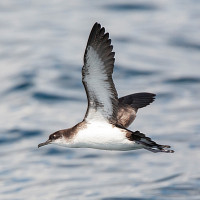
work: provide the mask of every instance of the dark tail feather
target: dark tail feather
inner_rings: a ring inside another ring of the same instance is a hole
[[[144,146],[144,148],[150,151],[155,153],[159,152],[170,153],[174,153],[174,150],[169,149],[167,149],[171,147],[168,145],[162,145],[156,144],[155,146],[151,147]]]
[[[141,93],[137,93],[129,95],[119,98],[119,103],[123,104],[127,104],[136,109],[144,107],[148,105],[154,101],[156,95],[152,93],[143,92]]]
[[[128,136],[127,134],[128,139],[136,142],[137,143],[142,145],[143,147],[143,148],[155,153],[160,152],[170,153],[174,153],[174,150],[168,149],[171,148],[169,145],[162,145],[158,144],[155,142],[151,140],[151,138],[144,136],[146,135],[138,131],[134,131],[136,132],[129,132]]]

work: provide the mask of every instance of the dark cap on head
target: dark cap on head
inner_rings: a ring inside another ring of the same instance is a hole
[[[58,131],[54,133],[52,133],[49,137],[49,138],[46,142],[42,143],[41,142],[38,146],[38,148],[42,146],[47,145],[56,140],[60,138],[61,136],[62,138],[62,131]]]

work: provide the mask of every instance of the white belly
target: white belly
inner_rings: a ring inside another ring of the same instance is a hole
[[[86,129],[80,130],[77,134],[70,145],[70,147],[75,148],[91,148],[109,150],[122,150],[120,151],[132,150],[142,148],[141,145],[139,145],[131,141],[126,138],[126,131],[119,128],[113,126],[109,124],[94,123],[92,124],[88,124]]]

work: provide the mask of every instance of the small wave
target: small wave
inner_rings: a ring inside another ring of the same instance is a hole
[[[187,84],[200,83],[200,78],[196,77],[178,77],[180,78],[169,79],[164,81],[165,83],[176,84],[182,84],[186,83]]]
[[[11,88],[9,91],[15,91],[26,90],[31,88],[35,85],[33,83],[28,81],[24,81],[24,82],[18,84]]]
[[[192,197],[197,196],[199,196],[200,194],[199,186],[198,188],[196,185],[190,184],[186,184],[182,183],[184,184],[179,184],[172,186],[162,187],[154,190],[159,194],[156,195],[166,195],[166,197],[169,197],[176,196],[180,198],[183,197],[187,197],[188,200],[188,196],[189,197],[190,197],[189,199],[192,199]]]
[[[81,78],[77,80],[78,79],[72,76],[66,75],[61,75],[63,76],[59,76],[55,81],[58,86],[64,88],[78,88],[82,87],[82,85]]]
[[[46,155],[56,155],[64,153],[63,151],[57,148],[51,147],[50,149],[49,147],[45,154]],[[69,149],[69,151],[70,151],[70,150]],[[66,152],[65,151],[65,153],[66,153]]]
[[[151,11],[155,10],[158,8],[154,5],[150,4],[134,3],[136,4],[123,3],[125,4],[112,4],[104,6],[106,10],[107,9],[114,11],[123,11],[121,12],[126,11]]]
[[[150,199],[148,198],[149,199],[139,198],[125,197],[109,197],[111,198],[107,197],[109,198],[104,198],[101,200],[152,200],[154,199]]]
[[[174,175],[169,176],[159,179],[155,180],[154,182],[153,180],[153,183],[157,183],[164,182],[169,180],[174,179],[182,175],[181,173],[176,173],[178,174],[172,174]]]
[[[41,101],[56,101],[67,100],[68,98],[64,96],[60,95],[52,94],[44,92],[34,92],[32,96],[34,97],[32,98],[34,98]]]
[[[154,74],[158,72],[143,70],[129,69],[122,67],[116,66],[115,68],[115,72],[116,74],[120,74],[120,76],[124,77],[128,78],[126,77],[135,76],[149,76]]]
[[[5,136],[0,138],[0,144],[10,143],[18,141],[22,139],[22,138],[26,138],[35,137],[43,133],[42,132],[41,130],[31,130],[15,129],[10,129],[12,130],[8,130],[4,135]]]
[[[96,154],[88,154],[83,156],[80,158],[85,158],[83,159],[88,158],[98,158],[100,156]]]
[[[172,92],[160,92],[156,94],[156,98],[159,99],[161,98],[169,100],[170,99],[174,96]]]
[[[71,101],[76,102],[85,101],[80,98],[78,98],[71,96],[67,96],[55,94],[44,92],[34,92],[32,95],[33,98],[42,102],[49,103],[49,102],[54,103],[56,103],[62,101]]]
[[[199,52],[200,48],[200,44],[198,43],[192,42],[194,41],[189,41],[185,38],[173,38],[175,39],[171,39],[169,43],[170,44],[177,47],[187,48],[188,50],[188,48],[191,49],[198,50]]]

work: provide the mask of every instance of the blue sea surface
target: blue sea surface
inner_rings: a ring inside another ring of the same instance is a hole
[[[40,1],[42,0],[18,1],[7,0],[0,2],[0,168],[0,200],[65,200],[95,200],[200,200],[200,48],[200,1],[192,0],[144,1],[118,0],[84,1],[78,0],[70,1],[58,0]],[[83,54],[91,28],[96,21],[102,24],[110,34],[116,55],[115,67],[113,76],[119,97],[136,92],[151,92],[157,94],[155,102],[149,106],[139,110],[136,120],[129,128],[134,131],[139,130],[160,144],[169,144],[175,150],[174,154],[154,153],[144,150],[123,152],[88,149],[69,149],[51,145],[38,149],[36,145],[47,140],[49,135],[57,130],[71,127],[83,119],[87,106],[87,100],[81,80],[81,70],[83,63]]]

